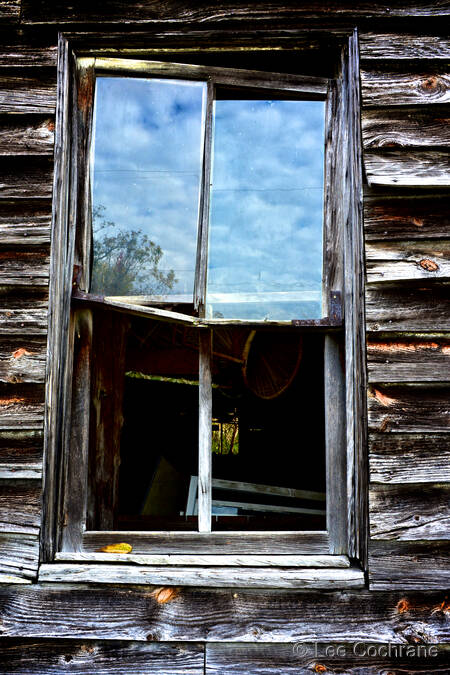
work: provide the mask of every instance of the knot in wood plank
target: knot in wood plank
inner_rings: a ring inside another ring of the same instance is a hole
[[[174,587],[166,587],[162,588],[158,588],[151,594],[155,599],[158,604],[165,604],[175,599],[179,594],[181,589]]]
[[[435,261],[428,259],[423,259],[419,261],[419,264],[421,268],[427,271],[432,272],[439,270],[439,266]]]
[[[396,610],[399,614],[402,614],[409,611],[411,607],[409,602],[407,598],[403,598],[397,603]]]

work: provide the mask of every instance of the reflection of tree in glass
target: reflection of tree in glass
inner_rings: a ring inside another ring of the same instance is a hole
[[[172,289],[177,282],[174,271],[170,270],[165,274],[158,269],[163,253],[162,249],[140,230],[128,230],[118,227],[113,221],[107,221],[104,214],[106,208],[100,205],[93,208],[94,251],[91,287],[91,292],[103,295],[154,295],[165,294]]]

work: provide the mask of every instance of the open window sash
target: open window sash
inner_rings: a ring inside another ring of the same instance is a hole
[[[251,316],[222,318],[220,312],[212,313],[206,311],[207,302],[214,298],[228,298],[233,302],[259,302],[258,298],[267,294],[246,292],[216,294],[207,287],[211,213],[211,194],[213,162],[214,107],[218,99],[254,98],[261,101],[264,96],[282,100],[289,99],[304,101],[328,101],[331,83],[325,79],[282,74],[175,64],[171,63],[107,58],[92,59],[92,77],[125,77],[161,79],[168,82],[196,82],[205,84],[206,100],[202,117],[201,179],[199,188],[195,274],[192,294],[169,294],[107,295],[103,298],[89,292],[85,272],[83,284],[74,283],[74,299],[96,305],[100,303],[118,311],[150,316],[155,319],[184,322],[200,327],[228,324],[253,325],[296,325],[300,327],[330,327],[342,325],[339,290],[330,288],[329,261],[323,255],[322,292],[312,291],[296,292],[295,296],[309,298],[321,295],[323,308],[319,316],[309,317],[256,318]],[[86,209],[85,238],[92,240],[92,213]],[[274,302],[283,302],[293,293],[280,291],[268,295],[275,298]],[[323,250],[330,250],[329,228],[323,226]],[[330,135],[325,128],[325,138],[328,142]],[[190,313],[183,311],[186,306],[191,308]]]

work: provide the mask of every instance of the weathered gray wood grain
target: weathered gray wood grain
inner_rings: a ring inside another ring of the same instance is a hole
[[[448,413],[450,404],[450,386],[438,386],[412,385],[398,386],[374,385],[368,389],[368,414],[369,428],[371,432],[392,432],[396,433],[405,432],[421,433],[434,432],[450,432],[450,417]]]
[[[437,333],[435,332],[450,330],[450,288],[446,285],[429,285],[424,282],[419,286],[378,287],[374,285],[368,286],[366,290],[366,312],[367,330],[372,331],[413,331]]]
[[[37,430],[4,430],[0,432],[0,478],[27,478],[31,476],[23,475],[22,471],[28,474],[32,471],[35,478],[42,470],[42,432]]]
[[[364,161],[367,178],[369,185],[381,185],[415,187],[425,188],[446,186],[450,185],[450,152],[432,151],[402,151],[395,150],[383,153],[366,151],[364,155]],[[450,92],[450,82],[448,88]]]
[[[370,338],[367,343],[367,357],[369,378],[369,382],[439,382],[450,381],[450,340],[441,336],[413,338],[409,337],[383,338]]]
[[[326,479],[327,527],[330,537],[330,553],[345,553],[347,549],[348,524],[347,517],[347,487],[346,428],[342,421],[345,416],[345,376],[342,361],[342,341],[331,335],[326,335],[325,339],[324,352],[324,386],[325,408],[326,460]]]
[[[35,248],[31,250],[0,250],[0,285],[7,286],[30,286],[34,287],[43,286],[45,289],[48,285],[49,271],[49,263],[50,261],[48,247],[42,248]]]
[[[47,117],[43,119],[40,115],[37,119],[27,116],[16,115],[8,117],[0,116],[0,156],[37,155],[53,156],[54,128],[54,119]]]
[[[413,69],[400,72],[379,70],[361,70],[362,99],[364,107],[379,106],[422,105],[450,103],[450,75],[447,68],[442,66],[427,66],[421,72]],[[421,63],[419,68],[424,67]]]
[[[368,61],[379,60],[386,61],[413,60],[441,60],[446,61],[450,60],[450,41],[446,35],[427,35],[401,31],[394,33],[375,32],[371,33],[361,32],[360,39],[361,61]]]
[[[347,492],[348,555],[359,559],[364,567],[366,563],[367,529],[366,499],[367,473],[365,446],[367,430],[366,411],[366,363],[364,355],[365,339],[365,277],[363,251],[363,215],[362,210],[363,190],[360,115],[360,77],[358,35],[355,29],[347,42],[348,55],[343,51],[342,59],[343,95],[346,99],[346,117],[344,129],[344,162],[342,195],[344,223],[343,245],[344,249],[344,286],[346,402]]]
[[[252,533],[246,532],[244,537],[242,532],[216,532],[208,533],[186,532],[155,532],[149,533],[127,532],[87,532],[83,537],[83,551],[92,552],[111,544],[125,542],[133,546],[133,553],[214,554],[254,554],[256,551],[261,554],[328,554],[330,549],[327,532],[274,532]]]
[[[47,309],[31,309],[25,308],[23,309],[6,309],[0,310],[0,335],[4,336],[17,335],[28,336],[43,335],[47,334]]]
[[[10,205],[5,204],[2,209],[0,215],[0,242],[4,247],[43,246],[50,244],[50,228],[51,216],[50,209],[44,206],[22,203]]]
[[[362,133],[364,148],[369,149],[390,148],[443,147],[450,145],[450,110],[448,106],[428,106],[418,109],[413,107],[388,109],[365,109],[362,114]]]
[[[438,279],[444,281],[450,280],[450,239],[429,241],[423,240],[384,242],[367,242],[365,250],[366,256],[367,279],[369,283],[376,283],[399,282],[426,279]]]
[[[83,643],[68,641],[22,643],[10,640],[0,647],[0,674],[9,675],[13,672],[17,675],[59,675],[63,672],[81,675],[90,675],[94,672],[99,675],[127,673],[131,675],[160,675],[165,672],[174,675],[204,675],[204,645],[192,643],[147,643],[95,642]]]
[[[33,75],[33,76],[24,73],[18,74],[8,75],[0,74],[0,113],[31,113],[54,114],[56,102],[56,81],[55,77]]]
[[[15,534],[38,535],[40,524],[40,499],[41,491],[40,484],[35,481],[2,481],[0,484],[0,532],[4,533]]]
[[[137,555],[131,552],[127,554],[98,552],[94,553],[61,553],[55,555],[55,561],[86,563],[104,562],[111,563],[115,562],[142,565],[176,565],[188,567],[193,566],[207,566],[260,567],[281,567],[348,568],[350,564],[348,557],[344,555],[236,555],[218,554],[214,555],[206,554],[189,555],[183,554],[153,554]]]
[[[370,535],[372,539],[413,541],[418,540],[439,540],[450,539],[450,484],[432,484],[388,485],[372,484],[369,493]]]
[[[6,382],[17,383],[26,382],[43,383],[45,376],[46,350],[46,344],[45,340],[39,339],[25,339],[17,337],[13,340],[8,340],[0,339],[0,382]]]
[[[4,159],[0,170],[0,200],[19,200],[24,199],[31,200],[47,200],[51,199],[52,193],[52,163],[44,158],[41,162],[33,162],[23,159],[19,161],[11,161],[8,157],[8,160]]]
[[[369,441],[369,451],[370,479],[372,483],[417,483],[450,482],[450,434],[371,434]]]
[[[143,566],[96,564],[55,563],[42,564],[39,569],[39,582],[44,583],[60,582],[65,583],[163,585],[204,586],[220,588],[280,588],[303,589],[317,588],[328,590],[338,588],[363,588],[365,584],[363,571],[352,568],[291,568],[281,567],[277,568],[245,567],[191,567]]]
[[[416,192],[397,195],[391,192],[384,195],[366,194],[364,201],[364,214],[365,234],[366,242],[379,239],[400,240],[443,238],[447,236],[450,229],[450,200],[445,192],[420,196]]]
[[[39,542],[37,536],[13,534],[2,534],[0,536],[0,583],[7,583],[8,576],[19,580],[35,579],[37,576],[39,557]]]
[[[231,2],[204,3],[193,6],[175,0],[165,1],[160,0],[148,4],[140,2],[127,3],[122,0],[115,0],[106,7],[93,4],[80,6],[75,3],[69,6],[61,0],[56,2],[47,0],[22,0],[23,23],[45,24],[50,23],[122,23],[170,22],[189,24],[230,22],[230,18],[234,23],[251,20],[255,23],[275,21],[279,23],[285,20],[292,26],[292,19],[305,20],[320,20],[329,19],[349,21],[365,18],[382,18],[386,20],[394,18],[449,16],[448,6],[445,0],[417,0],[413,2],[401,1],[394,4],[380,0],[371,3],[367,2],[354,3],[331,0],[324,4],[314,0],[306,4],[294,2],[285,3],[276,6],[262,2],[256,2],[251,5],[237,1]]]
[[[399,672],[409,675],[428,673],[445,674],[448,652],[445,647],[411,648],[409,659],[406,655],[406,647],[402,654],[391,649],[391,657],[388,656],[387,646],[361,644],[305,643],[295,644],[260,643],[256,644],[242,643],[216,643],[206,645],[206,675],[244,675],[258,673],[266,675],[308,675],[312,673],[346,673],[346,675],[378,675],[389,672]]]
[[[446,542],[388,542],[371,540],[369,544],[369,581],[371,590],[412,589],[424,590],[431,589],[448,588],[450,583],[450,544]]]
[[[41,428],[43,419],[44,399],[43,387],[41,385],[29,384],[25,384],[17,385],[0,383],[0,429],[21,428],[27,429],[34,428]]]
[[[219,590],[195,588],[156,587],[92,587],[60,585],[0,589],[0,614],[3,637],[23,637],[86,639],[119,639],[145,641],[204,641],[287,642],[324,640],[391,642],[397,644],[423,643],[425,630],[427,643],[438,644],[450,640],[450,629],[444,613],[446,592],[392,592],[377,594],[365,591],[322,592]]]
[[[57,55],[57,49],[56,45],[48,44],[42,45],[36,44],[36,35],[31,36],[29,33],[25,38],[23,35],[17,35],[13,33],[12,35],[8,34],[8,44],[2,44],[0,47],[0,66],[10,69],[15,68],[46,67],[56,67]]]
[[[69,419],[69,410],[65,400],[70,397],[70,369],[68,365],[69,319],[73,272],[74,222],[69,223],[70,212],[69,199],[70,120],[69,105],[70,97],[69,82],[70,58],[68,41],[60,34],[58,40],[57,82],[57,107],[55,125],[55,144],[52,211],[52,251],[50,273],[48,318],[48,347],[45,389],[44,446],[43,513],[43,526],[41,538],[41,556],[43,560],[52,559],[56,542],[58,515],[58,472],[63,438]]]

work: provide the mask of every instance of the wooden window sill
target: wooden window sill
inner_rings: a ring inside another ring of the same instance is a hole
[[[222,566],[147,565],[139,565],[127,563],[84,563],[80,564],[55,562],[41,565],[38,579],[39,583],[59,583],[157,585],[234,588],[277,588],[330,590],[349,588],[363,588],[365,584],[363,572],[357,568],[347,567],[288,567],[284,566],[270,567]]]

